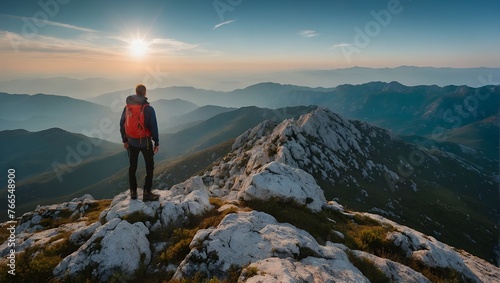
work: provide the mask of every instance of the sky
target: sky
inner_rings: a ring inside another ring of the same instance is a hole
[[[378,68],[403,66],[464,67],[500,67],[500,0],[472,1],[392,0],[318,0],[314,1],[298,0],[281,1],[249,0],[111,0],[107,1],[89,0],[8,0],[0,2],[0,71],[4,79],[65,76],[77,78],[99,77],[158,76],[165,74],[193,74],[202,75],[268,72],[272,71],[337,69],[358,66]]]

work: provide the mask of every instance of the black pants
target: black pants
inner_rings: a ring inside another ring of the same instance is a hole
[[[151,190],[153,183],[154,160],[153,155],[154,157],[153,147],[150,143],[147,147],[140,148],[138,147],[129,146],[129,159],[130,163],[129,170],[129,183],[131,191],[137,191],[137,184],[136,173],[138,164],[138,160],[139,152],[141,152],[144,158],[145,163],[146,167],[146,174],[144,186],[144,192],[151,192]]]

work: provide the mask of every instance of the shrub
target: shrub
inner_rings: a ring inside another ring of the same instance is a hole
[[[60,256],[44,252],[41,247],[31,247],[18,254],[17,253],[16,270],[16,276],[17,282],[45,282],[52,278],[52,271],[62,259]]]
[[[385,229],[379,226],[372,226],[370,227],[365,227],[363,228],[355,234],[355,242],[359,249],[373,253],[384,248],[384,245],[388,244],[388,240],[386,240],[386,233]]]
[[[191,229],[192,230],[179,228],[174,230],[171,239],[171,243],[165,251],[160,258],[168,264],[179,264],[186,256],[190,251],[189,245],[193,238],[197,230]]]
[[[258,275],[259,270],[257,269],[259,268],[255,267],[251,266],[253,267],[247,267],[244,272],[246,273],[244,274],[243,274],[246,279],[250,278],[254,276]]]
[[[123,219],[124,220],[125,220],[132,224],[138,222],[146,223],[148,221],[154,221],[154,217],[152,217],[146,214],[142,211],[136,211],[132,213],[124,216]]]

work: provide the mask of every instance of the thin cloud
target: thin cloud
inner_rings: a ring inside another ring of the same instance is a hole
[[[236,21],[236,19],[231,20],[225,21],[215,25],[213,28],[213,30],[214,30],[222,26],[232,23]]]
[[[28,37],[19,34],[6,31],[0,31],[0,51],[9,51],[11,50],[17,52],[21,51],[30,52],[58,53],[61,54],[80,54],[107,55],[116,54],[113,51],[119,46],[114,46],[110,48],[104,48],[96,42],[91,42],[83,40],[72,40],[40,35],[36,34],[32,36]]]
[[[47,25],[49,25],[63,28],[81,31],[88,32],[98,32],[95,30],[91,29],[73,25],[69,24],[51,21],[47,20],[41,21],[38,19],[31,17],[23,17],[12,15],[4,14],[0,14],[0,16],[5,17],[7,17],[17,19],[24,21],[27,21],[33,23],[37,23],[41,22]]]
[[[37,33],[32,33],[28,34],[9,32],[4,30],[0,30],[0,51],[9,51],[20,52],[18,51],[69,54],[79,54],[83,56],[91,56],[126,54],[131,40],[132,39],[121,36],[112,35],[99,31],[79,26],[46,20],[41,22],[46,25],[54,26],[84,32],[73,38],[67,38],[56,36],[44,35]],[[198,44],[193,44],[184,42],[170,38],[154,38],[147,43],[150,47],[150,53],[159,55],[164,54],[182,54],[186,52],[198,52],[210,54],[218,54],[221,52],[205,50]],[[32,17],[22,17],[14,15],[0,14],[0,18],[5,17],[11,18],[25,22],[30,22],[35,25],[40,25],[40,21]],[[215,28],[234,22],[235,20],[231,20],[218,24]]]
[[[156,38],[151,41],[152,46],[153,45],[159,45],[163,47],[163,48],[171,51],[175,51],[188,50],[195,49],[200,46],[199,45],[187,43],[173,39],[165,38]]]
[[[319,33],[318,33],[314,30],[302,30],[298,32],[301,37],[312,38],[310,37],[315,37],[319,35]]]
[[[331,46],[332,49],[337,48],[352,46],[354,44],[348,43],[342,43],[338,44],[335,44]]]
[[[102,35],[98,33],[85,34],[83,37],[71,38],[65,38],[36,34],[28,37],[18,33],[0,30],[0,52],[7,52],[11,51],[18,52],[29,52],[66,55],[71,54],[86,57],[106,56],[110,58],[117,56],[128,56],[128,49],[130,42],[130,38]],[[202,53],[214,55],[218,55],[220,52],[203,49],[199,44],[192,44],[170,38],[155,38],[148,42],[151,55],[171,55],[191,53]]]

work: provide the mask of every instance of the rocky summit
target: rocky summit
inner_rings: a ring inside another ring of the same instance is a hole
[[[386,153],[387,159],[374,158],[384,154],[384,145],[395,150],[407,147],[413,150],[417,147],[404,142],[388,132],[361,122],[347,120],[322,107],[295,120],[291,119],[278,123],[266,121],[238,137],[233,144],[232,151],[205,171],[165,190],[154,190],[161,196],[157,202],[142,202],[140,193],[138,200],[132,200],[126,191],[109,200],[94,200],[90,194],[61,204],[39,207],[18,219],[16,231],[17,282],[86,282],[204,282],[301,282],[500,282],[500,269],[488,261],[431,236],[399,223],[398,218],[405,222],[404,201],[398,192],[418,195],[432,182],[437,183],[445,172],[437,172],[424,181],[425,169],[439,163],[460,168],[475,178],[484,177],[474,164],[465,158],[440,151],[421,149],[426,157],[415,174],[402,177],[397,171],[398,162],[391,169],[391,155]],[[348,187],[361,194],[359,202],[369,208],[375,208],[368,195],[386,196],[382,202],[392,204],[369,212],[358,212],[340,204],[347,196]],[[6,240],[0,247],[0,253],[4,260],[10,249]],[[469,195],[484,195],[489,193],[475,188]],[[337,188],[345,193],[334,200]],[[394,185],[387,185],[387,175]],[[163,186],[160,177],[155,180]]]

